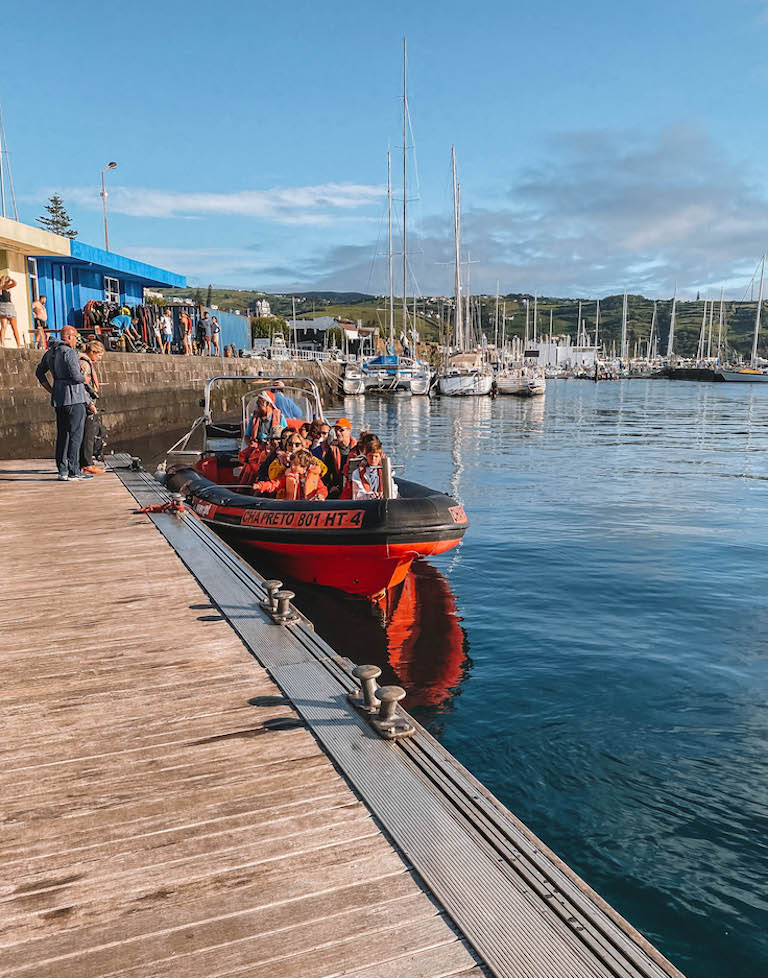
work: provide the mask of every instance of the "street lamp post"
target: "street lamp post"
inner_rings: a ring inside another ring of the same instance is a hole
[[[109,163],[101,172],[101,184],[102,186],[101,195],[103,203],[104,221],[105,247],[106,251],[109,251],[108,225],[107,218],[107,206],[106,202],[107,194],[105,187],[104,174],[106,170],[116,168],[117,164],[115,161]]]

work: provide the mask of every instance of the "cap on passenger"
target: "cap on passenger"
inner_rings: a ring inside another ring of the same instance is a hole
[[[271,391],[261,391],[257,397],[257,401],[260,400],[265,401],[273,405],[275,402],[274,397]]]
[[[350,420],[346,418],[339,418],[334,424],[334,428],[345,428],[350,429],[352,428],[352,424]]]

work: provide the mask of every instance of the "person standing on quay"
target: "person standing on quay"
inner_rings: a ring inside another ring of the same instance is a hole
[[[174,338],[173,321],[170,308],[168,308],[162,318],[163,324],[164,351],[167,355],[172,353],[172,346]],[[184,309],[180,310],[179,319],[180,332],[183,337],[191,328],[191,321]]]
[[[180,319],[180,326],[182,337],[183,355],[193,355],[194,353],[192,343],[192,322],[190,316],[182,316]]]
[[[200,320],[198,329],[200,336],[198,337],[204,341],[205,349],[205,355],[210,356],[211,352],[211,347],[212,325],[209,315],[208,310],[204,311]],[[203,352],[201,347],[201,354]]]
[[[84,431],[87,396],[85,388],[85,378],[80,368],[76,347],[78,335],[74,327],[66,326],[61,330],[61,341],[53,343],[46,352],[36,369],[36,375],[39,382],[51,395],[51,403],[55,410],[57,427],[56,454],[59,481],[74,481],[94,478],[91,474],[82,472],[80,468],[80,452]],[[49,372],[53,378],[53,387],[46,378]]]
[[[211,340],[213,347],[213,355],[217,357],[221,355],[220,350],[220,343],[219,339],[221,331],[220,325],[216,316],[213,316],[211,322]]]
[[[39,298],[32,303],[32,309],[34,320],[37,349],[46,350],[48,338],[47,327],[47,311],[46,307],[47,297],[40,294]]]
[[[91,341],[86,345],[85,350],[78,355],[81,370],[85,379],[85,389],[87,396],[83,438],[80,453],[80,464],[83,472],[93,475],[103,474],[105,469],[94,464],[94,451],[96,438],[101,426],[98,416],[95,402],[99,395],[99,380],[95,365],[103,358],[105,349],[102,343],[98,341]]]
[[[5,347],[5,334],[7,326],[11,325],[17,348],[22,349],[17,323],[17,313],[11,298],[10,290],[16,286],[16,282],[8,275],[0,276],[0,347]]]

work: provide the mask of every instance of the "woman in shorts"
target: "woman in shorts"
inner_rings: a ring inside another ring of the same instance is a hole
[[[17,323],[17,313],[11,298],[10,290],[16,286],[16,282],[9,275],[0,276],[0,347],[5,347],[5,333],[9,322],[12,329],[17,348],[22,348]]]

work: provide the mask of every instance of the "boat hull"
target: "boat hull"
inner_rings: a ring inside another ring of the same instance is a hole
[[[493,382],[491,375],[477,374],[450,374],[439,377],[438,388],[440,394],[444,396],[485,396],[490,394]]]
[[[363,378],[351,377],[350,378],[344,377],[342,383],[343,392],[345,396],[351,396],[363,394],[365,393],[365,382]]]
[[[442,553],[458,545],[469,524],[461,506],[450,497],[406,480],[397,480],[400,498],[384,500],[322,500],[294,502],[236,493],[187,466],[176,466],[169,470],[167,487],[185,494],[196,515],[238,546],[263,551],[286,573],[299,580],[370,597],[403,581],[414,558]]]
[[[768,383],[768,373],[727,370],[718,370],[715,374],[726,382],[753,383]]]

